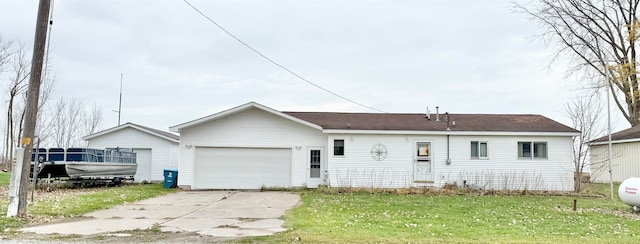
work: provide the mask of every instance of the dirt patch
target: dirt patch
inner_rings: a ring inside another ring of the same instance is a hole
[[[16,241],[34,243],[222,243],[233,239],[229,238],[216,237],[187,232],[163,232],[151,229],[152,230],[139,230],[124,232],[102,234],[82,236],[78,235],[35,235],[31,233],[20,233],[4,234],[0,235],[0,242],[11,241]]]

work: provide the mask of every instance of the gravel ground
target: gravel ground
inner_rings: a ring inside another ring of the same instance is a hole
[[[150,229],[148,230],[140,230],[117,233],[89,235],[88,236],[72,235],[68,236],[60,235],[44,235],[29,233],[23,233],[6,230],[0,233],[0,243],[101,243],[216,243],[225,242],[231,240],[230,238],[224,238],[202,235],[196,233],[182,232],[162,232],[156,229]],[[34,201],[29,203],[31,205],[41,202],[97,192],[107,188],[100,187],[72,189],[65,186],[53,186],[49,192],[45,187],[39,187],[34,195]],[[50,222],[69,221],[73,221],[75,218],[54,217],[56,218],[28,215],[27,220],[29,226],[45,224]],[[2,186],[0,189],[0,197],[8,200],[8,186]],[[31,199],[30,192],[27,198]]]

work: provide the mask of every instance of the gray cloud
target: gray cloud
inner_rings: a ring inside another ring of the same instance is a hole
[[[567,102],[577,84],[563,79],[565,68],[561,63],[552,70],[547,69],[553,53],[539,40],[531,40],[542,31],[524,15],[512,13],[509,1],[415,1],[399,2],[347,1],[193,1],[195,6],[243,40],[266,55],[319,85],[357,101],[388,112],[423,112],[426,106],[438,106],[452,113],[529,113],[542,114],[565,123],[562,106]],[[262,59],[215,27],[181,1],[112,1],[55,1],[51,57],[57,77],[56,96],[78,97],[89,104],[94,102],[103,108],[105,115],[104,128],[115,126],[118,117],[111,109],[117,109],[120,73],[124,73],[123,120],[161,129],[251,101],[256,101],[279,110],[340,111],[372,111],[347,102],[311,86]],[[0,31],[3,37],[28,43],[32,41],[37,3],[33,1],[4,0],[1,4]]]

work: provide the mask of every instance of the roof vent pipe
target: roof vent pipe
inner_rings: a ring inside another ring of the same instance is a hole
[[[447,111],[445,114],[445,119],[447,123],[447,129],[445,130],[451,130],[450,125],[450,121],[449,114]]]
[[[436,106],[436,119],[434,120],[439,121],[440,121],[439,116],[439,106]]]
[[[430,119],[430,111],[428,105],[426,108],[426,117],[429,121]]]

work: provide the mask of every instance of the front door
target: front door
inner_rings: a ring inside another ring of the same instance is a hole
[[[313,188],[317,188],[319,184],[323,184],[323,180],[324,172],[323,174],[324,163],[323,152],[322,148],[308,148],[307,162],[308,166],[307,175],[308,179],[307,183],[307,187]]]
[[[416,142],[415,152],[414,157],[414,182],[419,183],[433,183],[433,170],[431,146],[431,142]]]

